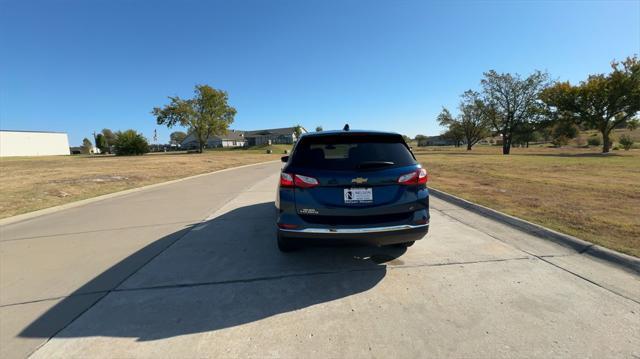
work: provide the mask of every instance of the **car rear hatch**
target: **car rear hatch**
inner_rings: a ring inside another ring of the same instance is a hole
[[[333,225],[360,225],[409,221],[416,210],[422,209],[418,203],[419,192],[424,186],[399,184],[398,179],[403,175],[416,172],[420,167],[404,142],[399,135],[370,135],[366,136],[348,135],[332,135],[301,139],[295,150],[291,165],[286,171],[297,177],[298,184],[295,188],[296,211],[304,221],[311,223]]]

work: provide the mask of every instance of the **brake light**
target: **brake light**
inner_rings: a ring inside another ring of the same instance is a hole
[[[418,184],[426,184],[428,181],[428,174],[426,170],[427,169],[422,168],[418,170]]]
[[[311,188],[317,186],[320,182],[315,178],[307,176],[282,172],[280,179],[280,186],[283,187]]]
[[[305,176],[296,174],[294,179],[295,185],[296,187],[305,188],[309,188],[317,186],[319,184],[318,180],[312,177]]]
[[[409,173],[403,175],[398,178],[398,183],[404,185],[426,184],[428,180],[428,176],[427,172],[423,167],[413,172]]]
[[[281,175],[280,182],[280,186],[285,187],[294,187],[294,184],[293,175],[286,173],[282,172]]]

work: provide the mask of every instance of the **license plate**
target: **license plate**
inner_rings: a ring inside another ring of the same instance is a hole
[[[344,203],[369,203],[373,202],[372,188],[349,188],[344,190]]]

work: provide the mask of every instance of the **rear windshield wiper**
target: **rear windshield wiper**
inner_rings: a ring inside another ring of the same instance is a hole
[[[388,161],[364,161],[360,163],[357,166],[358,169],[366,169],[384,167],[391,166],[395,164],[394,162]]]

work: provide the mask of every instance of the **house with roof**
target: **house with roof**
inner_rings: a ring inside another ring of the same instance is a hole
[[[280,128],[251,131],[247,131],[244,135],[248,142],[248,146],[252,146],[268,144],[292,144],[297,141],[296,126],[292,127]],[[300,126],[301,133],[307,133],[306,129]]]
[[[450,146],[455,145],[455,141],[452,140],[445,137],[441,135],[437,136],[428,136],[423,138],[418,141],[418,145],[419,147],[428,146]]]
[[[224,135],[219,135],[211,136],[207,141],[206,148],[233,147],[242,147],[273,144],[292,144],[297,140],[296,127],[288,127],[286,128],[281,128],[249,131],[245,131],[229,129]],[[194,149],[198,148],[198,141],[194,133],[190,133],[181,143],[182,149]],[[306,130],[301,126],[301,132],[306,134]]]
[[[210,136],[206,144],[206,148],[233,147],[243,147],[247,146],[247,142],[245,138],[245,132],[237,130],[230,129],[223,135],[218,135]],[[181,148],[186,149],[195,149],[199,147],[197,138],[192,131],[181,143]]]

